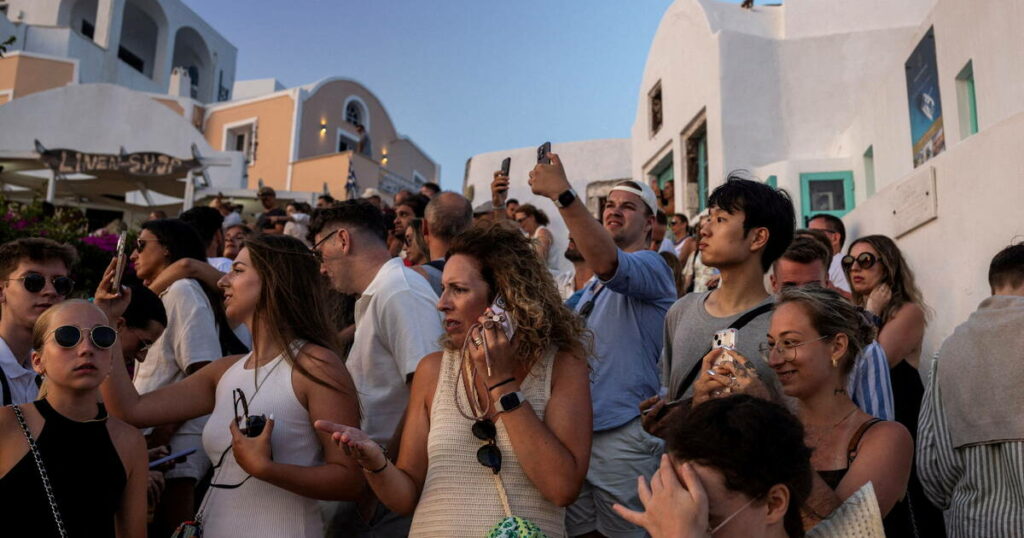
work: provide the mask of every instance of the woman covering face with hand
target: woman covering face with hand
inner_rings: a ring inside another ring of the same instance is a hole
[[[82,300],[69,300],[50,308],[39,317],[34,327],[32,363],[35,370],[48,381],[46,397],[30,404],[0,409],[0,498],[4,499],[4,511],[11,516],[7,525],[31,525],[31,535],[37,537],[62,537],[61,527],[68,536],[143,537],[146,533],[146,492],[148,476],[145,442],[138,430],[116,418],[108,417],[100,401],[99,386],[112,370],[112,350],[118,335],[108,323],[106,315],[94,305]],[[26,427],[39,456],[38,464],[22,426]]]
[[[444,352],[429,355],[421,361],[414,376],[397,459],[392,464],[380,447],[349,423],[317,422],[317,427],[332,434],[341,449],[354,455],[378,498],[395,513],[414,513],[410,537],[480,537],[511,513],[534,523],[551,538],[565,536],[564,507],[575,500],[588,468],[591,433],[591,404],[582,323],[562,303],[549,273],[535,254],[528,239],[511,226],[500,224],[480,224],[454,239],[443,274],[444,289],[437,306],[444,313]],[[515,331],[510,340],[494,304],[500,299]]]

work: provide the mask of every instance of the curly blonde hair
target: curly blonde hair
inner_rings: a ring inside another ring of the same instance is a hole
[[[520,231],[504,221],[494,222],[483,222],[458,235],[450,245],[448,257],[459,254],[471,257],[480,265],[481,273],[489,289],[488,302],[492,302],[499,295],[503,298],[509,314],[516,324],[515,347],[517,357],[529,370],[550,346],[582,359],[589,355],[591,336],[580,318],[563,303],[550,272],[536,255],[531,243]]]

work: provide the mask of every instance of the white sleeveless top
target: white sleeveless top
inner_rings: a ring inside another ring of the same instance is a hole
[[[214,470],[213,483],[228,485],[239,484],[249,475],[238,466],[230,449],[231,439],[229,427],[235,416],[232,393],[235,388],[242,389],[248,401],[250,415],[273,415],[275,423],[271,438],[273,461],[300,466],[317,466],[323,463],[322,448],[307,410],[297,399],[292,384],[292,368],[282,354],[255,370],[243,368],[251,353],[234,363],[222,376],[217,386],[215,408],[204,428],[202,438],[204,448],[214,466],[224,454],[222,465]],[[256,478],[251,478],[236,489],[209,488],[204,500],[203,519],[204,537],[209,538],[244,536],[248,538],[289,536],[293,537],[320,538],[324,535],[317,500],[300,496]],[[292,343],[294,351],[301,348],[301,342]]]
[[[565,245],[561,245],[552,233],[552,240],[548,250],[547,258],[543,260],[546,266],[553,276],[560,272],[560,262],[565,250]],[[541,230],[546,230],[550,233],[550,229],[546,226],[540,225],[535,231],[531,238],[534,243],[538,242],[539,234]]]
[[[428,436],[428,469],[422,493],[413,518],[409,538],[481,538],[505,516],[492,472],[477,461],[476,452],[484,443],[472,434],[473,421],[462,416],[454,402],[460,363],[459,352],[445,351],[430,414],[430,430]],[[549,538],[565,537],[564,510],[544,498],[521,468],[502,421],[498,419],[496,443],[502,454],[501,476],[513,515],[527,519],[538,525]],[[520,389],[538,417],[543,421],[551,386],[551,373],[555,352],[553,348],[547,352],[524,381]],[[469,410],[469,401],[464,388],[459,385],[458,396],[462,409]]]

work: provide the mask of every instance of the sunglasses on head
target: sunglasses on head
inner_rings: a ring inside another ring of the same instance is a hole
[[[851,255],[844,256],[841,260],[841,264],[844,270],[849,270],[855,262],[863,269],[869,269],[878,261],[876,256],[868,252],[864,252],[855,258]]]
[[[85,334],[88,333],[89,337],[94,345],[98,348],[103,349],[108,349],[113,346],[117,338],[117,331],[108,326],[102,325],[87,329],[71,325],[64,325],[49,332],[54,335],[54,339],[57,344],[64,348],[75,348],[83,339]]]
[[[46,277],[38,273],[30,273],[23,277],[8,279],[9,280],[21,280],[25,289],[32,293],[39,293],[46,287]],[[71,293],[74,287],[74,282],[70,277],[64,276],[58,276],[51,279],[55,292],[59,295],[66,297]]]
[[[477,450],[477,459],[480,464],[492,470],[493,474],[497,474],[501,471],[502,455],[500,450],[496,444],[496,438],[497,432],[496,427],[493,421],[489,419],[479,419],[472,425],[472,432],[477,439],[488,442]]]

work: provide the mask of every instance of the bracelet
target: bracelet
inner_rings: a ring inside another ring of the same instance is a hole
[[[865,314],[868,318],[870,322],[880,329],[884,324],[884,320],[879,316],[868,310],[864,310]]]
[[[488,387],[488,391],[491,391],[497,388],[507,384],[515,381],[515,377],[510,377],[500,382]]]
[[[373,474],[378,474],[383,471],[387,468],[390,462],[390,460],[386,458],[385,457],[385,462],[380,468],[372,470],[364,468],[362,469],[365,471],[369,472]]]

